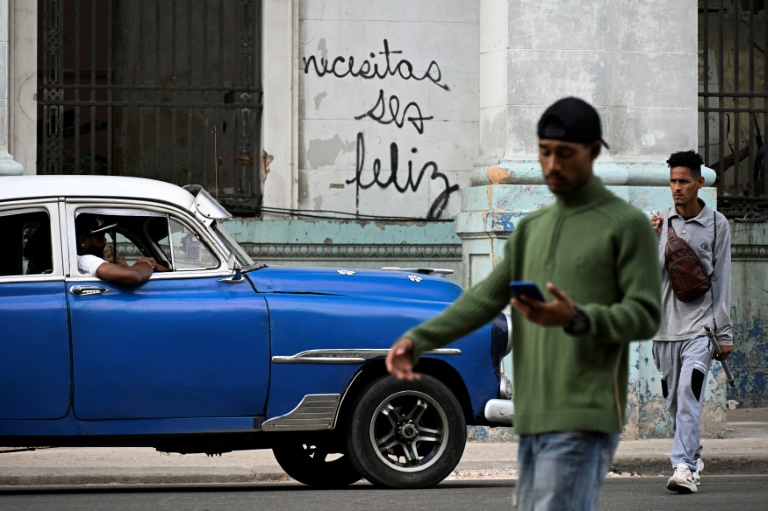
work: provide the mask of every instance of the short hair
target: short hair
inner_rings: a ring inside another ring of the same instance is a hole
[[[703,159],[699,154],[692,150],[684,151],[673,153],[666,162],[670,169],[676,167],[685,167],[689,169],[693,177],[697,179],[701,176],[701,167],[704,163]]]

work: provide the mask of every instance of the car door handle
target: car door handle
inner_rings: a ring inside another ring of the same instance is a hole
[[[85,296],[90,295],[103,294],[107,292],[108,288],[103,287],[99,286],[91,286],[75,285],[70,288],[71,293],[76,296]]]

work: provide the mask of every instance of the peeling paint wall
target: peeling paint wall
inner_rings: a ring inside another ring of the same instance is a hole
[[[753,407],[768,407],[768,394],[766,390],[766,380],[768,380],[768,303],[766,299],[768,292],[768,272],[766,268],[768,261],[768,224],[756,224],[732,223],[732,303],[731,314],[733,323],[734,351],[729,360],[731,369],[735,377],[735,388],[728,387],[728,398],[739,402],[740,406]]]
[[[336,211],[369,215],[448,219],[459,211],[459,189],[464,187],[478,154],[478,113],[479,8],[477,0],[449,0],[423,2],[356,0],[300,0],[299,5],[299,88],[298,209]]]
[[[626,425],[622,435],[622,439],[655,438],[669,438],[675,435],[665,408],[665,402],[661,392],[661,378],[653,360],[651,341],[631,343],[630,354],[629,390],[627,397]],[[723,438],[725,433],[726,412],[725,407],[725,398],[727,383],[721,366],[712,361],[708,373],[704,404],[701,417],[701,437],[706,438]]]

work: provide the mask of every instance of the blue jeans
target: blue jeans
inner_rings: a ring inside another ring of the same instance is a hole
[[[595,432],[561,432],[520,436],[518,462],[518,481],[516,493],[517,509],[521,511],[557,511],[564,510],[589,511],[596,510],[603,481],[608,471],[619,440],[619,434],[610,434]]]

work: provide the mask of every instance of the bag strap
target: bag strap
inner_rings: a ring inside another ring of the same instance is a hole
[[[668,217],[668,227],[667,231],[668,239],[669,240],[673,239],[677,237],[677,234],[673,226],[672,227],[671,217]]]

